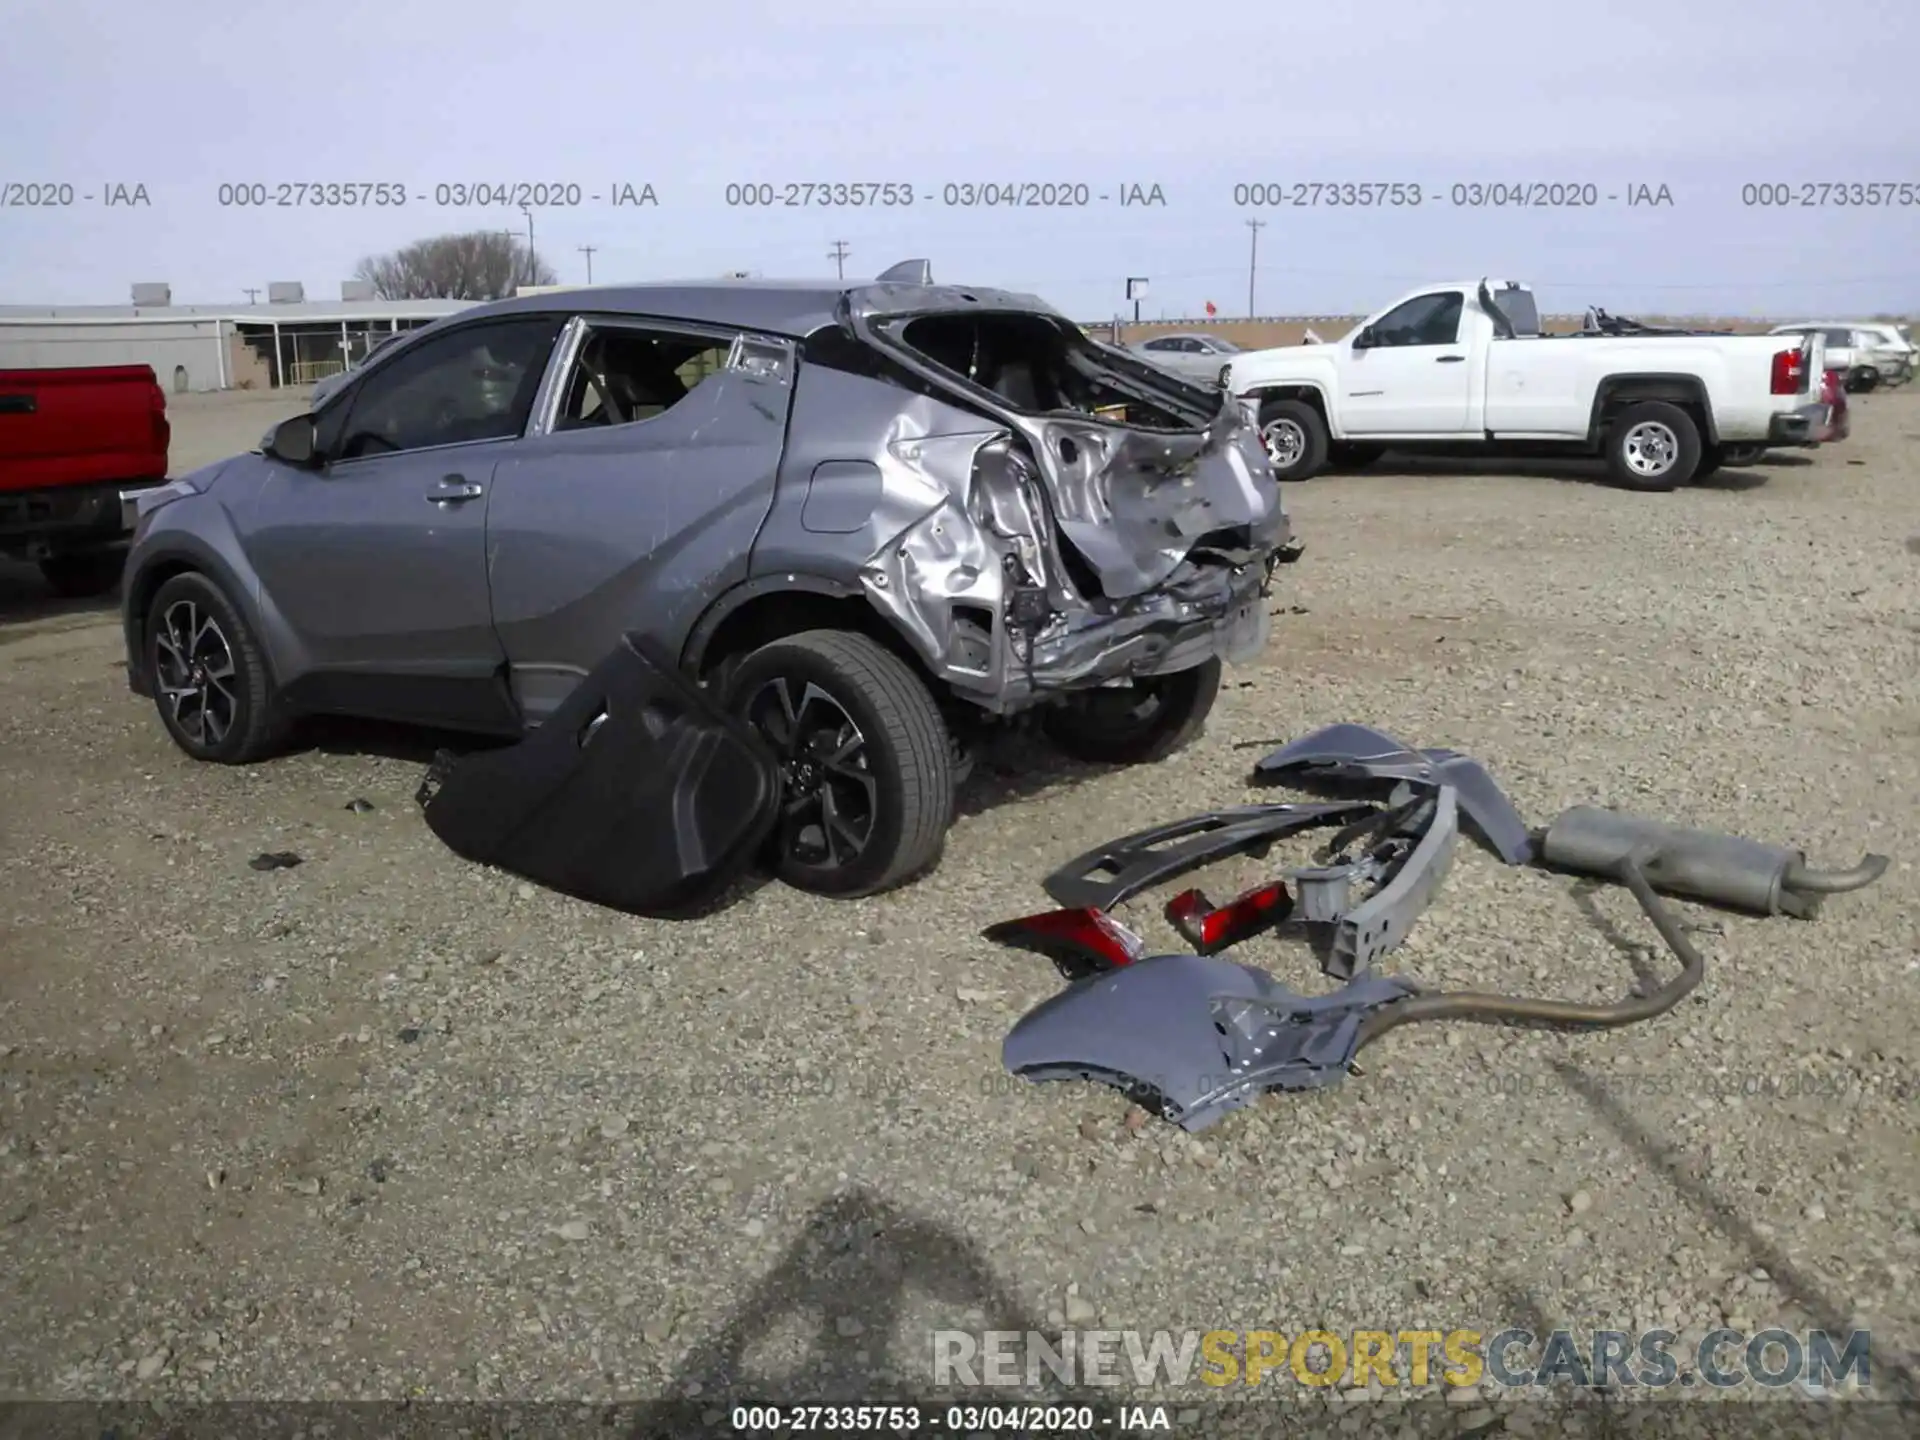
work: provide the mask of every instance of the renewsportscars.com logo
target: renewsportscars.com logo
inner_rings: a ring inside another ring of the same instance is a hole
[[[1216,1387],[1290,1382],[1313,1387],[1460,1388],[1489,1385],[1509,1390],[1539,1386],[1649,1388],[1704,1386],[1723,1390],[1750,1384],[1772,1389],[1796,1385],[1818,1393],[1871,1386],[1871,1332],[1715,1329],[1690,1346],[1676,1331],[1555,1330],[1543,1336],[1516,1327],[1493,1333],[1464,1328],[1447,1330],[1270,1331],[1066,1331],[1056,1338],[1034,1331],[934,1331],[932,1377],[935,1386],[1036,1388],[1053,1381],[1072,1386]]]

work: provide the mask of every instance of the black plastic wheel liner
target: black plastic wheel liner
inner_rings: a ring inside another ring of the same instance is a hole
[[[757,735],[721,710],[675,668],[654,658],[630,635],[576,687],[546,722],[515,746],[465,757],[430,773],[419,794],[427,824],[448,847],[469,860],[498,867],[572,896],[631,913],[664,916],[685,912],[712,898],[751,863],[777,817],[780,789],[775,761]]]

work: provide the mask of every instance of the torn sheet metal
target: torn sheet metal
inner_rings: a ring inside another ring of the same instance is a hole
[[[1002,1045],[1006,1070],[1031,1081],[1079,1079],[1114,1085],[1156,1105],[1162,1115],[1190,1132],[1205,1129],[1267,1089],[1297,1090],[1334,1084],[1347,1073],[1357,1046],[1361,1024],[1371,1013],[1415,993],[1411,981],[1368,976],[1324,997],[1300,997],[1257,969],[1214,957],[1163,955],[1078,982],[1034,1008],[1016,1024]]]
[[[1309,828],[1351,822],[1376,813],[1370,804],[1350,802],[1307,804],[1282,803],[1249,805],[1195,816],[1140,831],[1091,849],[1060,866],[1042,882],[1047,893],[1062,907],[1092,907],[1109,911],[1140,892],[1234,853],[1255,851],[1283,837]]]
[[[456,853],[594,903],[637,914],[673,915],[708,899],[746,868],[770,831],[778,811],[779,783],[775,762],[755,733],[722,711],[672,667],[649,657],[629,635],[530,736],[514,745],[434,766],[418,794],[429,828]]]
[[[1532,864],[1537,843],[1517,810],[1482,765],[1458,751],[1447,749],[1414,750],[1376,729],[1344,722],[1317,730],[1278,749],[1255,765],[1256,779],[1284,784],[1293,781],[1376,782],[1409,781],[1426,786],[1449,785],[1456,791],[1461,818],[1507,865]]]

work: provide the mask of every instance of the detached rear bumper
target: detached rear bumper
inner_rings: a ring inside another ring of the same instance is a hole
[[[1809,447],[1819,445],[1820,435],[1828,423],[1828,405],[1816,402],[1785,413],[1775,415],[1770,419],[1767,443],[1771,446],[1790,446]]]

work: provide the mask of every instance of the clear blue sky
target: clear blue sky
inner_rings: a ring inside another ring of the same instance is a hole
[[[832,275],[834,241],[847,242],[849,276],[926,255],[940,278],[1034,290],[1084,319],[1122,311],[1127,276],[1149,278],[1144,316],[1247,313],[1250,218],[1261,218],[1256,304],[1260,314],[1365,311],[1418,282],[1491,274],[1534,281],[1549,309],[1783,314],[1920,309],[1920,8],[1910,0],[1697,0],[1556,6],[1507,0],[1348,0],[1347,4],[868,0],[577,1],[528,7],[483,0],[336,0],[301,6],[180,0],[9,0],[0,53],[0,185],[72,184],[74,207],[0,208],[0,303],[125,303],[132,281],[170,281],[177,303],[234,301],[274,280],[303,280],[309,299],[333,298],[359,257],[440,232],[526,226],[518,208],[438,208],[439,184],[579,185],[582,204],[538,209],[535,242],[566,282],[584,280],[590,244],[595,281],[709,276],[739,268],[771,276]],[[222,208],[221,184],[397,182],[410,197],[403,209]],[[917,197],[908,208],[728,207],[728,183],[906,183]],[[1318,182],[1421,185],[1421,206],[1249,208],[1235,203],[1236,184]],[[1582,209],[1456,208],[1450,187],[1468,183],[1595,185],[1600,204]],[[1028,182],[1088,186],[1086,208],[966,208],[942,203],[946,184]],[[1906,206],[1744,205],[1743,185],[1906,184]],[[615,184],[652,185],[658,205],[615,208],[606,199]],[[1127,185],[1160,186],[1165,205],[1120,207]],[[146,186],[147,206],[103,205],[111,185]],[[1634,185],[1669,188],[1671,205],[1628,207]]]

